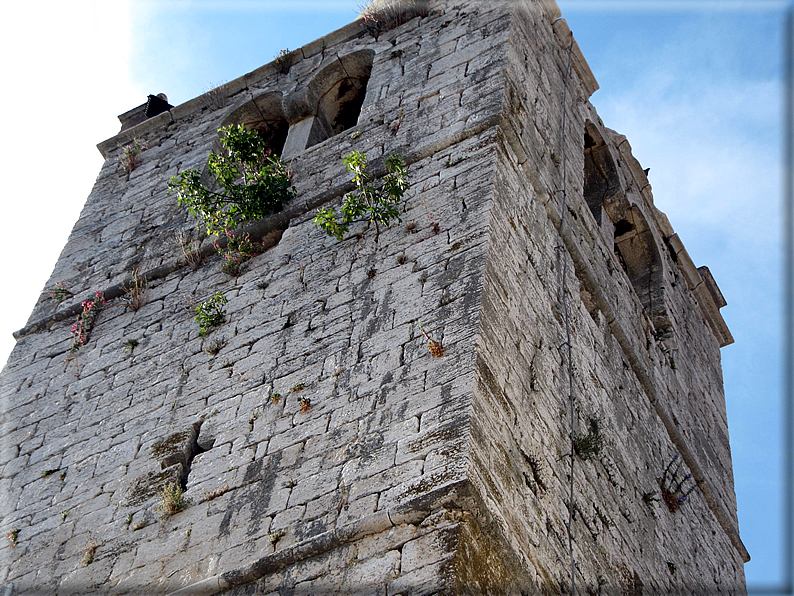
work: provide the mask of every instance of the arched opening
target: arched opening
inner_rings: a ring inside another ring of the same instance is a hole
[[[219,125],[218,129],[232,125],[242,125],[248,130],[256,131],[258,135],[264,140],[271,154],[281,158],[286,141],[289,125],[283,111],[280,92],[266,92],[250,100],[232,111]],[[214,176],[210,172],[209,168],[206,164],[201,171],[201,183],[207,188],[214,192],[221,188]],[[212,146],[211,152],[220,155],[227,154],[221,142],[219,133]]]
[[[607,210],[609,203],[622,194],[622,190],[616,165],[605,142],[593,123],[589,121],[585,123],[584,142],[584,198],[598,225],[603,229],[608,220]]]
[[[373,50],[361,50],[341,57],[321,70],[309,83],[307,96],[318,99],[313,111],[317,119],[316,128],[321,129],[313,134],[306,145],[307,148],[356,125],[365,98],[367,85],[370,77],[374,55]]]
[[[358,50],[337,58],[314,75],[309,82],[284,98],[283,102],[284,110],[290,126],[283,153],[284,159],[290,159],[305,149],[313,146],[356,125],[365,99],[367,86],[370,77],[374,55],[374,50]]]
[[[284,115],[281,102],[281,93],[273,92],[267,92],[255,98],[233,111],[223,122],[223,126],[234,124],[241,124],[250,130],[255,130],[266,142],[272,152],[276,155],[281,155],[286,141],[289,124]]]
[[[625,218],[616,222],[614,232],[614,249],[615,255],[629,279],[643,307],[644,312],[648,315],[658,333],[663,334],[670,330],[671,326],[664,298],[663,269],[659,250],[645,218],[637,206],[632,206],[626,212]]]

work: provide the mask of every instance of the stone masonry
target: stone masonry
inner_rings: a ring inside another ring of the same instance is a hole
[[[604,126],[588,99],[598,86],[553,0],[430,2],[406,4],[402,23],[378,32],[358,21],[185,104],[152,115],[147,104],[122,115],[122,132],[98,146],[106,160],[47,286],[65,281],[73,295],[59,304],[43,293],[2,372],[0,467],[1,594],[73,594],[558,594],[571,592],[571,558],[577,592],[592,594],[745,594],[743,563],[750,559],[739,537],[719,349],[733,340],[718,310],[726,304],[706,267],[696,268],[669,222],[654,206],[650,185],[626,138]],[[211,239],[197,232],[196,222],[165,193],[168,180],[183,169],[203,169],[221,126],[234,122],[259,131],[288,163],[298,195],[281,212],[243,227],[268,247],[236,277],[223,273]],[[353,150],[365,152],[377,180],[390,153],[403,155],[412,181],[399,223],[385,230],[357,223],[341,242],[324,234],[311,222],[318,206],[337,205],[352,186],[341,159]],[[227,298],[225,323],[202,337],[192,309],[218,291]],[[86,344],[73,351],[72,323],[96,291],[106,299]],[[161,489],[170,481],[184,487],[188,505],[171,516],[158,509]],[[142,148],[135,169],[122,167],[123,146],[137,140]],[[444,347],[440,358],[430,353],[425,333]],[[134,305],[134,274],[148,285]]]

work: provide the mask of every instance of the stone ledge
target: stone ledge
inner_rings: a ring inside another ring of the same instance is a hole
[[[572,66],[578,75],[581,83],[584,88],[587,100],[596,91],[599,89],[599,85],[594,75],[582,53],[566,21],[562,18],[558,18],[552,23],[552,27],[559,45],[566,50],[571,42],[573,44],[572,53]]]
[[[323,533],[282,550],[260,558],[242,567],[224,572],[169,593],[169,596],[207,596],[250,583],[301,561],[315,557],[334,549],[367,536],[379,533],[393,527],[407,523],[418,524],[434,512],[448,506],[464,508],[468,504],[471,487],[469,480],[459,480],[392,508],[379,511],[343,526]]]
[[[675,256],[675,260],[685,279],[689,289],[693,294],[720,347],[724,347],[735,342],[732,335],[719,310],[723,306],[727,304],[715,281],[706,267],[697,268],[694,264],[678,235],[675,233],[666,239]]]
[[[248,233],[255,242],[278,229],[284,230],[289,226],[290,220],[301,216],[355,189],[352,182],[346,182],[301,201],[295,199],[291,205],[283,211],[239,228],[237,232]],[[467,125],[461,130],[439,140],[429,142],[423,146],[396,152],[401,153],[407,166],[422,160],[498,125],[501,116],[495,115]],[[67,308],[29,324],[12,334],[16,340],[31,334],[47,330],[54,324],[79,315],[82,311],[81,303],[76,303]],[[189,265],[183,256],[163,266],[139,273],[139,279],[149,282],[166,276]],[[123,282],[100,291],[107,301],[122,297],[126,292],[125,287],[132,285],[133,279],[127,279]],[[369,162],[369,170],[373,179],[382,178],[387,172],[384,158],[378,158]],[[213,237],[203,241],[197,252],[202,259],[215,254]],[[220,239],[219,244],[225,246],[226,239]],[[318,151],[323,149],[318,145]]]

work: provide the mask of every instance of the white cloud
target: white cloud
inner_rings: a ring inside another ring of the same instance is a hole
[[[732,79],[693,81],[682,90],[669,70],[651,70],[638,79],[629,91],[619,96],[607,96],[601,104],[594,98],[604,122],[609,126],[619,122],[620,133],[627,136],[642,167],[651,168],[649,176],[657,206],[668,214],[674,227],[713,227],[721,229],[729,242],[759,250],[768,249],[779,242],[780,188],[781,156],[779,126],[780,87],[777,82]]]
[[[5,291],[1,293],[0,360],[5,361],[13,343],[10,332],[22,327],[48,277],[102,163],[95,144],[116,134],[120,123],[110,115],[102,119],[103,114],[117,114],[141,102],[141,93],[129,83],[128,60],[130,49],[129,2],[125,0],[111,2],[77,0],[70,2],[44,2],[16,3],[4,9],[5,30],[0,45],[3,56],[2,75],[6,90],[0,99],[0,107],[4,115],[4,142],[0,146],[0,159],[5,173],[2,195],[6,256],[0,264],[0,275]]]

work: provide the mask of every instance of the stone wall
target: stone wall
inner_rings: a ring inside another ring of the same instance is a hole
[[[595,593],[684,592],[744,593],[743,550],[738,534],[718,351],[730,335],[719,316],[716,286],[697,272],[663,214],[654,208],[649,187],[624,138],[604,127],[587,99],[597,86],[577,48],[566,80],[569,33],[553,2],[430,3],[428,12],[372,39],[358,21],[216,90],[131,127],[100,145],[106,163],[48,283],[66,281],[76,296],[61,304],[43,298],[35,307],[2,374],[2,479],[2,582],[16,593],[360,593],[373,594],[556,593],[569,590],[567,529],[571,452],[564,308],[569,309],[575,402],[575,436],[591,438],[591,448],[574,455],[573,541],[577,586]],[[263,127],[286,156],[299,195],[282,212],[243,228],[269,246],[236,278],[219,271],[221,259],[165,188],[171,176],[186,168],[202,168],[223,123]],[[311,223],[316,206],[337,205],[351,186],[341,158],[352,150],[367,152],[374,174],[383,174],[386,154],[404,155],[412,181],[401,223],[381,232],[359,223],[341,243],[326,236]],[[662,503],[658,479],[677,450],[699,487],[674,514]],[[97,290],[108,299],[86,344],[73,353],[70,329],[81,303]],[[218,291],[226,297],[227,322],[202,338],[192,308]],[[158,493],[169,480],[184,485],[190,505],[172,516],[158,512]],[[125,297],[133,270],[149,281],[141,308],[133,310]],[[138,167],[128,174],[118,161],[122,146],[135,138],[143,145]],[[566,233],[558,236],[563,169],[567,178]],[[560,147],[561,102],[567,79],[567,129]],[[444,348],[443,357],[432,356],[423,330]],[[612,181],[598,202],[591,195],[601,182]],[[649,250],[647,271],[634,248]]]

